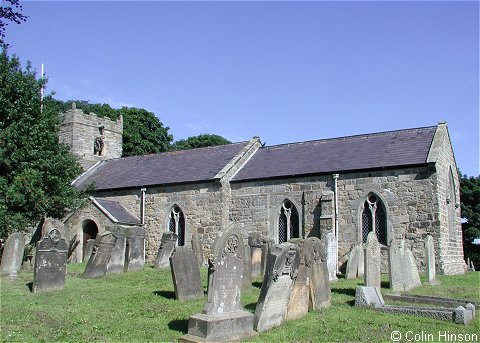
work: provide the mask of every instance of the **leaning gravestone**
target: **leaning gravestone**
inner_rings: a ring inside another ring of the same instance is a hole
[[[350,252],[348,258],[345,276],[346,279],[354,279],[357,277],[360,252],[361,247],[357,245],[355,245]]]
[[[291,243],[285,242],[272,247],[267,260],[267,266],[255,312],[254,329],[259,332],[265,331],[282,324],[286,318],[288,305],[291,293],[298,270],[300,259],[299,247]]]
[[[375,287],[365,286],[359,286],[356,288],[355,301],[355,306],[360,307],[382,307],[385,305],[384,300],[381,293],[379,288]]]
[[[365,286],[370,286],[374,287],[381,288],[381,278],[380,280],[381,273],[380,269],[381,265],[380,246],[375,234],[372,230],[367,237],[367,241],[365,245],[365,263],[364,261],[365,269],[364,280]]]
[[[400,245],[400,252],[402,260],[403,273],[404,277],[404,290],[408,291],[414,288],[421,286],[421,283],[415,259],[411,250],[405,246],[405,240],[401,240]]]
[[[405,283],[403,275],[403,262],[401,257],[401,253],[399,243],[396,239],[392,239],[388,252],[389,277],[390,289],[397,292],[401,292],[404,291],[404,283]]]
[[[0,268],[0,275],[5,276],[9,279],[16,280],[18,271],[21,267],[24,253],[25,245],[25,238],[23,234],[19,233],[12,233],[7,239],[4,246]]]
[[[143,269],[145,262],[145,229],[139,226],[135,226],[128,229],[128,235],[126,253],[125,269],[128,271],[132,271],[136,270]]]
[[[315,310],[330,306],[331,304],[331,289],[327,264],[325,248],[322,242],[316,237],[308,237],[305,244],[306,248],[306,265],[311,268],[310,289],[310,309]]]
[[[208,300],[202,313],[190,316],[188,324],[188,334],[181,337],[182,341],[194,341],[219,342],[231,340],[240,340],[255,335],[253,329],[253,314],[244,310],[240,301],[242,286],[242,278],[244,266],[244,246],[242,233],[231,224],[215,241],[213,249],[213,258],[209,260],[208,283]]]
[[[302,317],[308,313],[310,296],[310,284],[311,266],[306,267],[305,258],[305,241],[301,238],[295,238],[288,241],[299,246],[300,259],[297,276],[291,293],[287,311],[287,320],[294,320]]]
[[[169,260],[175,248],[178,237],[175,233],[169,232],[165,232],[162,236],[160,246],[157,255],[155,263],[155,267],[160,268],[165,268],[169,266]]]
[[[337,243],[335,234],[333,232],[329,232],[326,236],[326,245],[327,259],[327,263],[329,274],[329,278],[332,282],[332,280],[336,280],[338,279],[336,274],[337,270],[337,261],[338,257],[337,248]]]
[[[111,256],[107,268],[107,275],[119,273],[124,272],[125,268],[125,259],[126,245],[125,228],[118,226],[113,227],[108,227],[107,230],[113,233],[116,238],[115,245],[111,253]]]
[[[436,285],[440,284],[436,277],[436,270],[435,255],[433,238],[431,235],[427,235],[426,239],[425,240],[425,259],[426,269],[427,283],[431,285]]]
[[[178,246],[170,259],[170,264],[176,299],[182,301],[191,299],[202,298],[204,294],[201,282],[200,270],[198,264],[198,262],[191,248],[187,246]]]
[[[64,289],[67,270],[67,264],[68,246],[60,231],[54,228],[49,231],[47,235],[36,244],[35,265],[33,280],[33,285],[32,289],[33,293],[37,293],[45,291]]]
[[[86,242],[84,250],[83,261],[84,262],[88,262],[90,258],[94,248],[95,244],[95,239],[88,239]]]
[[[82,275],[85,278],[99,278],[105,276],[107,272],[108,263],[110,259],[113,250],[115,246],[116,238],[111,232],[106,231],[101,234],[97,234],[94,246],[93,251]]]
[[[201,266],[205,265],[204,257],[203,252],[203,247],[201,241],[200,236],[197,232],[192,235],[191,245],[192,243],[192,249],[194,253],[197,260],[198,265]]]

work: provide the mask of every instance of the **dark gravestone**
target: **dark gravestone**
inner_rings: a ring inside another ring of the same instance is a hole
[[[325,247],[318,237],[310,237],[306,239],[305,246],[305,255],[306,265],[311,268],[310,287],[310,309],[315,310],[330,306],[331,304],[331,288],[329,278],[329,273],[327,264]]]
[[[93,251],[87,264],[83,276],[85,278],[98,278],[102,277],[106,275],[108,263],[110,259],[113,250],[115,246],[116,238],[111,232],[106,231],[101,234],[98,234],[95,240]]]
[[[106,231],[110,231],[116,238],[115,245],[111,253],[110,259],[108,263],[107,270],[107,275],[119,273],[124,272],[125,266],[125,255],[126,245],[125,228],[120,226],[113,227],[108,227]]]
[[[238,340],[255,335],[252,329],[253,325],[253,314],[244,310],[240,300],[245,259],[243,239],[241,232],[231,224],[215,241],[213,249],[213,257],[209,262],[208,289],[208,299],[203,311],[204,312],[190,316],[188,324],[188,334],[180,338],[185,341],[206,341],[210,342]]]
[[[23,234],[19,233],[12,233],[7,239],[5,243],[2,255],[2,259],[0,267],[0,275],[5,276],[9,279],[16,280],[18,270],[20,270],[22,263],[24,253],[25,245],[25,238]]]
[[[155,263],[155,267],[160,268],[165,268],[169,266],[169,260],[175,248],[178,237],[175,233],[169,232],[165,232],[162,236],[160,246],[157,255]]]
[[[262,332],[281,325],[286,319],[288,305],[291,293],[298,270],[300,259],[300,253],[298,245],[286,242],[272,247],[267,260],[267,266],[255,312],[254,329],[260,332]]]
[[[141,227],[136,226],[128,228],[128,243],[126,248],[125,257],[125,269],[128,271],[132,271],[136,270],[143,269],[145,262],[145,229]]]
[[[205,265],[205,261],[203,253],[203,247],[201,241],[200,236],[197,232],[192,235],[191,245],[192,243],[192,249],[195,255],[198,265],[201,266]]]
[[[88,262],[92,254],[95,244],[95,239],[88,239],[86,242],[83,258],[83,262]]]
[[[287,314],[287,320],[292,320],[300,318],[307,314],[309,309],[310,293],[310,284],[311,268],[306,266],[305,259],[305,240],[300,238],[296,238],[288,241],[299,246],[300,261],[297,275],[288,305]]]
[[[201,282],[200,270],[198,264],[198,262],[191,248],[187,246],[178,246],[170,259],[170,264],[176,299],[182,301],[191,299],[202,298],[204,294]]]
[[[68,246],[64,238],[61,237],[61,232],[57,229],[54,228],[49,231],[46,237],[39,241],[36,246],[35,265],[33,280],[33,285],[32,289],[33,293],[37,293],[45,291],[64,289],[67,270],[67,264]]]

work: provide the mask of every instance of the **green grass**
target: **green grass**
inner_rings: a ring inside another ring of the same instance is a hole
[[[86,264],[69,264],[66,287],[63,291],[35,294],[31,293],[29,288],[33,279],[32,272],[21,271],[16,282],[1,279],[0,284],[0,308],[1,342],[47,342],[58,341],[81,342],[99,341],[106,342],[167,342],[176,341],[187,332],[187,323],[190,315],[201,312],[207,298],[193,301],[179,302],[174,299],[174,290],[169,269],[159,270],[148,266],[139,271],[109,276],[102,279],[81,279],[80,275]],[[390,341],[390,333],[395,330],[404,333],[430,333],[436,336],[440,330],[456,334],[476,334],[480,337],[480,322],[478,317],[466,326],[419,317],[381,313],[367,309],[353,307],[355,287],[362,284],[362,279],[350,280],[341,279],[332,284],[332,306],[317,312],[311,312],[302,319],[287,322],[280,327],[261,334],[250,341],[260,342],[283,342]],[[411,292],[415,294],[442,296],[479,301],[480,273],[471,273],[461,276],[439,276],[441,286],[424,286]],[[243,295],[242,301],[247,311],[254,312],[260,290],[261,280],[256,278],[251,292]],[[383,277],[383,293],[388,292],[388,278]],[[203,284],[206,288],[206,269],[202,269]]]

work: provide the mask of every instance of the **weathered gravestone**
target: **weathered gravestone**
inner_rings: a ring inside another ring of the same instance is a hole
[[[115,245],[111,253],[110,259],[108,263],[107,270],[107,275],[119,273],[124,272],[125,268],[125,257],[126,245],[125,228],[119,225],[117,226],[107,227],[107,231],[110,231],[116,238]]]
[[[203,247],[201,241],[200,236],[197,232],[192,235],[191,245],[192,243],[192,249],[195,255],[198,265],[201,266],[205,265],[205,261],[203,251]]]
[[[18,270],[20,270],[22,263],[24,253],[25,245],[25,238],[23,234],[19,233],[12,233],[7,239],[4,246],[0,268],[0,275],[5,276],[9,279],[16,280]]]
[[[116,238],[111,232],[106,231],[102,233],[97,235],[92,253],[84,271],[83,276],[85,278],[99,278],[105,276],[107,272],[108,263],[110,259],[113,250],[115,246]]]
[[[160,246],[157,255],[155,263],[155,267],[160,268],[165,268],[169,266],[169,260],[175,248],[178,237],[175,233],[169,232],[165,232],[162,236]]]
[[[431,285],[436,285],[440,284],[436,277],[436,265],[435,258],[434,243],[433,238],[431,235],[427,235],[426,239],[425,240],[425,261],[426,269],[427,283]]]
[[[336,235],[332,232],[330,232],[326,234],[326,244],[327,260],[327,264],[329,273],[329,277],[330,281],[338,279],[336,273],[337,275],[337,263],[338,257]]]
[[[370,286],[374,287],[381,288],[381,265],[380,246],[376,236],[375,232],[371,231],[367,237],[367,241],[365,245],[365,257],[364,261],[365,269],[364,280],[365,286]]]
[[[363,244],[359,246],[358,255],[357,276],[358,277],[364,276],[365,268],[365,260]]]
[[[260,237],[262,242],[262,246],[261,247],[262,251],[262,255],[261,260],[262,260],[261,265],[261,270],[260,275],[263,276],[265,275],[267,260],[271,248],[275,243],[275,241],[270,237],[264,236],[266,235],[261,235]]]
[[[245,252],[245,260],[244,271],[242,279],[242,291],[245,292],[250,292],[252,289],[252,281],[251,260],[251,250],[249,245],[248,244],[244,246]]]
[[[254,329],[259,332],[262,332],[281,325],[285,321],[287,313],[287,309],[291,293],[298,270],[300,259],[299,246],[286,242],[273,246],[268,256],[266,270],[255,312]]]
[[[137,226],[132,227],[128,228],[128,237],[126,242],[125,265],[125,269],[128,271],[132,271],[136,270],[143,269],[145,262],[145,229],[141,227]]]
[[[244,247],[242,233],[235,226],[231,225],[215,240],[213,251],[213,258],[209,260],[208,283],[208,300],[202,313],[190,316],[188,324],[188,334],[181,337],[181,340],[199,342],[199,341],[216,342],[238,340],[255,335],[253,329],[253,314],[244,310],[240,301],[242,286],[242,279],[244,267]]]
[[[61,220],[49,217],[48,217],[44,219],[41,231],[42,237],[41,235],[42,238],[48,235],[51,230],[53,229],[57,229],[60,233],[61,237],[65,237],[66,233],[65,226],[63,222]]]
[[[62,238],[61,233],[58,229],[52,228],[43,239],[36,243],[35,266],[33,280],[33,285],[32,289],[33,293],[37,293],[45,291],[64,289],[67,270],[67,264],[68,246],[64,238]]]
[[[402,260],[402,264],[404,279],[404,288],[406,292],[414,288],[421,286],[421,283],[415,259],[411,250],[405,246],[405,241],[402,239],[400,242],[400,252]]]
[[[191,248],[187,246],[178,246],[170,259],[170,264],[176,299],[182,301],[191,299],[202,298],[204,294],[201,282],[201,277],[198,262]]]
[[[307,314],[309,309],[310,293],[310,284],[311,266],[307,267],[305,261],[305,240],[301,238],[295,238],[288,241],[299,246],[299,251],[300,259],[297,276],[294,283],[287,309],[287,320],[292,320],[300,318]]]
[[[354,279],[357,277],[360,254],[361,247],[357,245],[355,245],[350,252],[348,258],[345,276],[346,279]]]
[[[83,262],[88,262],[92,254],[95,244],[95,239],[88,239],[86,242],[84,249],[83,258]]]
[[[375,287],[367,286],[359,286],[356,288],[355,301],[355,306],[362,307],[383,307],[385,304],[381,293],[379,288]]]
[[[253,232],[249,234],[248,241],[248,245],[250,246],[251,254],[251,276],[254,277],[261,275],[262,267],[262,246],[263,244],[261,240],[261,234],[258,232]]]
[[[404,286],[403,267],[403,263],[400,250],[399,243],[396,239],[392,239],[388,252],[389,277],[390,289],[395,291],[400,292],[404,291]]]
[[[326,307],[331,306],[331,289],[327,264],[326,257],[325,247],[318,237],[310,237],[306,239],[305,248],[305,253],[306,265],[311,268],[310,287],[310,309],[315,310]]]

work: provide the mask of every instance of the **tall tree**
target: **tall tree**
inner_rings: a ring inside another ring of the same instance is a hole
[[[462,174],[460,187],[461,195],[461,206],[462,216],[465,220],[462,224],[464,252],[466,257],[471,259],[475,264],[476,268],[480,268],[480,245],[471,244],[475,238],[480,238],[480,176],[474,177],[468,177]]]
[[[186,139],[179,140],[175,142],[172,146],[172,150],[183,150],[204,147],[222,145],[232,143],[224,137],[214,134],[201,134],[201,135],[189,137]]]
[[[168,133],[169,127],[164,127],[158,118],[151,112],[144,109],[123,107],[120,112],[123,116],[124,131],[123,134],[123,156],[132,156],[139,155],[162,152],[169,150],[170,144],[173,140],[173,136]]]
[[[58,116],[56,112],[48,109],[40,112],[40,90],[45,83],[45,79],[37,79],[29,64],[24,71],[17,57],[9,57],[5,51],[0,54],[0,237],[4,238],[13,231],[24,231],[36,224],[43,216],[62,217],[68,209],[73,207],[79,199],[79,195],[69,184],[81,172],[81,168],[69,151],[67,146],[58,143]]]
[[[5,40],[6,36],[6,27],[9,21],[19,24],[22,22],[26,21],[27,18],[28,17],[20,13],[22,7],[19,2],[19,0],[2,0],[0,7],[0,47],[6,50],[9,44],[7,44]]]

